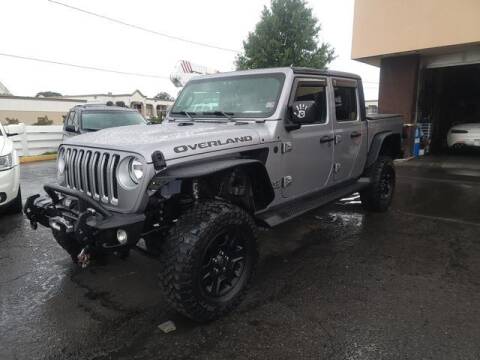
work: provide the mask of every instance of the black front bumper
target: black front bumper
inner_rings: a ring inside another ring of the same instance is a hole
[[[54,185],[44,185],[47,196],[34,195],[28,198],[24,207],[24,213],[30,221],[32,228],[36,229],[38,224],[51,228],[55,238],[74,242],[82,248],[88,247],[100,249],[104,251],[115,251],[121,248],[132,247],[138,242],[144,227],[145,215],[141,214],[124,214],[110,211],[81,192]],[[122,243],[118,242],[117,233],[119,229],[127,233],[127,239]]]

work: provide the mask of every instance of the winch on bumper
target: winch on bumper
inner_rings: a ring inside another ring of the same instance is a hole
[[[145,214],[123,214],[107,210],[100,204],[80,192],[55,185],[44,185],[47,196],[34,195],[28,198],[24,207],[24,213],[30,221],[32,228],[36,229],[38,224],[51,228],[57,242],[71,255],[73,260],[78,262],[83,266],[88,265],[90,254],[95,253],[115,252],[125,250],[136,245],[141,235],[145,220]]]

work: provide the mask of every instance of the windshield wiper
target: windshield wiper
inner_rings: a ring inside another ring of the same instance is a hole
[[[192,122],[193,120],[193,119],[192,115],[196,115],[196,113],[194,112],[189,112],[182,110],[183,111],[171,112],[171,114],[178,114],[187,116]]]
[[[227,118],[231,121],[233,120],[233,117],[231,117],[235,114],[232,112],[227,112],[219,110],[215,111],[207,112],[202,112],[202,115],[210,115],[219,116],[223,116]]]

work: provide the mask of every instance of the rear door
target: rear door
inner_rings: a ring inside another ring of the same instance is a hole
[[[294,83],[289,104],[302,103],[311,106],[315,115],[304,122],[299,129],[290,131],[282,145],[282,152],[284,153],[285,175],[282,179],[282,196],[287,197],[297,197],[323,188],[328,185],[332,167],[333,155],[333,126],[329,114],[329,98],[328,83],[326,78],[297,78]]]
[[[355,166],[359,156],[365,149],[367,145],[367,126],[366,121],[362,121],[359,100],[358,81],[353,79],[332,78],[332,83],[334,96],[332,116],[334,120],[334,150],[333,181],[337,183],[361,176],[361,167]]]

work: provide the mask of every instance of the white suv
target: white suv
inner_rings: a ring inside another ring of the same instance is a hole
[[[14,135],[7,132],[0,122],[0,210],[5,210],[10,213],[20,213],[22,210],[22,203],[20,185],[20,170],[18,157],[14,148],[13,143],[8,137]]]

